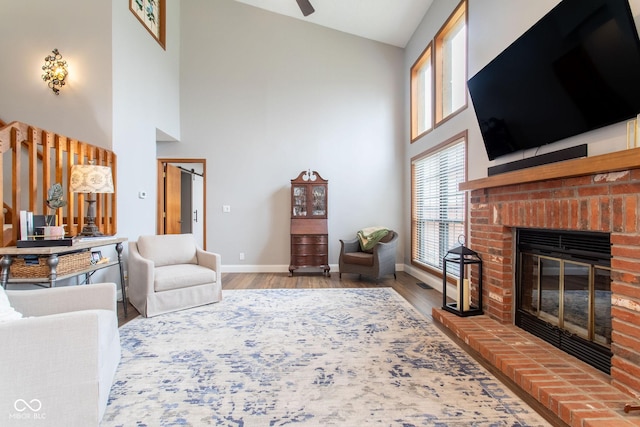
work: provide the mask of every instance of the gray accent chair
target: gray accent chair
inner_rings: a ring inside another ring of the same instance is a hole
[[[116,283],[96,283],[83,286],[69,286],[46,289],[22,290],[6,290],[6,296],[12,308],[22,314],[22,318],[0,323],[0,341],[2,345],[2,360],[0,364],[0,426],[98,426],[106,408],[111,388],[121,357],[121,349],[116,306]]]
[[[371,252],[362,252],[358,238],[348,240],[340,240],[341,245],[341,249],[339,257],[339,277],[341,278],[342,273],[350,273],[362,275],[373,278],[377,280],[386,275],[392,274],[396,278],[395,266],[396,260],[396,251],[398,240],[398,234],[394,231],[390,229],[389,233],[374,246]]]
[[[129,274],[128,293],[130,302],[143,316],[148,317],[217,302],[222,299],[221,273],[221,255],[206,251],[198,247],[193,234],[170,234],[168,235],[152,235],[140,236],[137,241],[129,242],[128,270]]]

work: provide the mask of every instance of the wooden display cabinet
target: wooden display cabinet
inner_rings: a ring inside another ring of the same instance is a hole
[[[314,268],[321,269],[323,274],[330,276],[330,269],[328,261],[328,236],[327,213],[327,193],[328,181],[322,178],[317,171],[308,170],[300,173],[297,178],[291,180],[291,226],[290,230],[291,246],[291,254],[289,270],[291,276],[296,269],[303,268]]]

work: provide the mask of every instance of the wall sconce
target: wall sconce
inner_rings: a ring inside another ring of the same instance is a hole
[[[59,94],[59,90],[65,83],[65,79],[68,74],[67,63],[57,49],[53,49],[52,54],[45,57],[45,63],[41,69],[46,72],[42,76],[42,78],[57,96]]]

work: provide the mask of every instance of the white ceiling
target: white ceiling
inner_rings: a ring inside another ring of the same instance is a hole
[[[236,0],[236,1],[284,15],[384,43],[404,48],[427,11],[433,0],[309,0],[316,11],[307,17],[303,16],[295,0]]]

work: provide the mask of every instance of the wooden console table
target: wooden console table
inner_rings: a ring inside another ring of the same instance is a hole
[[[73,242],[72,246],[60,246],[17,248],[16,246],[0,247],[0,254],[2,258],[0,262],[0,285],[6,288],[11,283],[48,284],[49,287],[55,287],[56,281],[78,276],[85,275],[86,283],[90,283],[90,277],[95,271],[117,265],[119,269],[124,315],[127,316],[127,302],[122,261],[123,242],[128,238],[110,237],[88,238],[84,237]],[[117,260],[110,260],[104,263],[93,264],[88,261],[86,265],[65,273],[58,275],[58,265],[62,256],[77,253],[90,253],[96,248],[114,245],[117,253]],[[46,262],[49,268],[48,274],[37,277],[12,277],[10,271],[12,262],[19,257],[30,257],[47,258]]]

